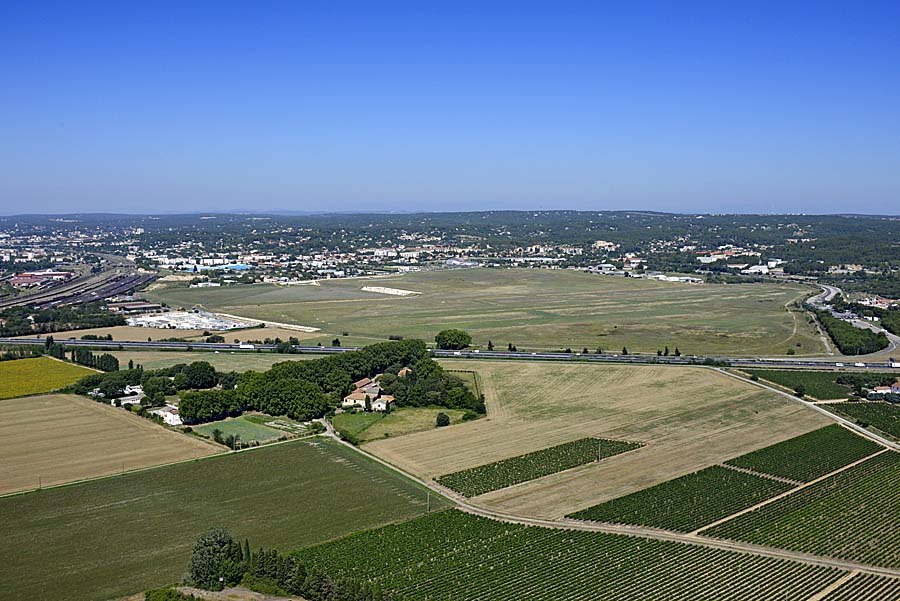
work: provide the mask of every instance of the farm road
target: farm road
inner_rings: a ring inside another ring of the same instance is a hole
[[[550,528],[607,533],[666,541],[678,542],[718,549],[798,562],[815,566],[835,568],[882,576],[900,577],[900,569],[886,568],[759,545],[744,542],[713,538],[648,527],[595,522],[588,522],[569,519],[549,520],[512,515],[474,505],[465,498],[433,482],[427,482],[362,449],[339,439],[326,420],[322,420],[326,428],[326,435],[332,437],[362,455],[391,469],[448,500],[459,509],[468,513],[504,522]],[[775,391],[799,401],[796,397]]]

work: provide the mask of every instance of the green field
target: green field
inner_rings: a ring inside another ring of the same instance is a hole
[[[829,404],[822,406],[828,410],[872,427],[893,438],[900,439],[900,406],[885,402],[854,402],[850,403],[841,403]]]
[[[839,570],[683,544],[607,534],[535,527],[503,523],[450,510],[401,524],[359,534],[296,553],[299,558],[322,568],[331,576],[347,575],[372,580],[409,601],[513,601],[595,601],[665,600],[670,601],[768,601],[776,599],[807,599],[845,574]]]
[[[450,327],[464,328],[473,335],[475,345],[485,347],[490,339],[500,349],[512,343],[521,349],[601,348],[618,352],[626,345],[630,351],[654,353],[666,345],[688,354],[772,355],[794,350],[799,356],[824,352],[818,333],[802,314],[786,310],[785,306],[810,290],[794,284],[694,285],[600,276],[567,270],[481,269],[422,272],[380,278],[327,280],[316,286],[241,285],[202,289],[176,288],[154,290],[149,296],[175,307],[201,304],[210,309],[259,319],[321,328],[321,337],[309,339],[327,344],[338,335],[345,345],[365,343],[395,335],[432,340],[439,330]],[[417,296],[401,297],[362,291],[362,286],[381,286],[421,292]]]
[[[867,372],[816,371],[801,369],[770,370],[764,369],[741,369],[747,373],[792,390],[802,385],[806,395],[821,400],[845,399],[854,392],[852,386],[836,382],[839,377],[855,377],[865,381],[870,386],[877,385],[878,380],[884,378],[886,383],[890,384],[895,380],[895,374],[875,372]]]
[[[286,432],[247,419],[243,416],[230,418],[193,427],[193,430],[209,438],[213,438],[213,431],[217,429],[221,431],[223,438],[231,435],[239,437],[241,442],[245,443],[258,442],[267,442],[275,440],[283,436],[287,436]]]
[[[273,364],[288,361],[315,359],[323,356],[314,354],[279,354],[268,352],[222,352],[218,353],[206,351],[160,351],[125,350],[109,352],[119,359],[120,365],[123,369],[127,366],[129,360],[133,360],[136,365],[141,365],[146,369],[159,369],[182,363],[190,363],[196,361],[207,361],[219,371],[227,372],[232,371],[241,372],[250,370],[259,371],[264,371],[270,368]]]
[[[90,374],[97,372],[78,365],[67,363],[48,357],[37,357],[0,362],[0,399],[5,399],[50,392],[67,386]]]
[[[727,464],[801,482],[809,482],[883,449],[880,445],[862,437],[837,424],[834,424],[728,461]]]
[[[788,484],[719,466],[713,466],[705,469],[575,513],[569,516],[576,519],[657,527],[677,531],[690,532],[784,492],[793,487]]]
[[[467,497],[471,497],[539,478],[593,462],[641,447],[641,443],[592,438],[585,438],[579,440],[551,447],[530,453],[456,472],[436,478],[439,483]]]
[[[842,584],[821,599],[821,601],[865,601],[869,600],[892,601],[900,600],[900,578],[877,576],[870,574],[857,574],[848,581]]]
[[[887,451],[856,466],[743,515],[705,531],[704,535],[737,540],[893,568],[900,567],[900,495],[900,453]]]
[[[337,431],[351,434],[363,442],[400,436],[406,434],[428,430],[436,428],[436,415],[441,412],[446,413],[451,418],[451,425],[462,423],[463,410],[451,409],[444,407],[400,407],[395,409],[389,414],[377,412],[359,412],[355,414],[347,412],[335,415],[332,421],[334,426]]]
[[[227,526],[237,539],[249,538],[254,547],[296,548],[323,542],[361,530],[416,516],[425,510],[425,491],[334,441],[315,439],[281,444],[79,484],[0,499],[0,536],[6,550],[0,563],[0,599],[109,599],[177,581],[183,575],[193,541],[211,526]],[[432,509],[442,503],[432,495]]]

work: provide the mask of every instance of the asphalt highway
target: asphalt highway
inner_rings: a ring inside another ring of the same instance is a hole
[[[669,364],[678,365],[707,364],[727,364],[734,367],[840,367],[891,368],[892,362],[858,362],[850,358],[844,358],[840,361],[816,359],[788,358],[761,358],[684,355],[679,357],[642,354],[584,354],[580,353],[464,350],[458,351],[433,349],[431,354],[436,357],[474,359],[572,361],[595,363]],[[239,352],[273,352],[276,346],[271,344],[259,344],[253,345],[226,343],[184,342],[99,341],[64,338],[67,332],[54,335],[55,340],[70,347],[81,346],[114,350],[134,349],[149,350],[159,350]],[[298,346],[292,347],[297,353],[330,354],[359,350],[359,347]],[[0,338],[0,345],[44,345],[44,338]],[[285,360],[291,356],[285,353]],[[895,362],[896,367],[900,367],[900,363]]]

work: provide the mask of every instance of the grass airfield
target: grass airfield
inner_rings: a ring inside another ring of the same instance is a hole
[[[316,286],[243,285],[209,289],[165,288],[155,290],[148,296],[175,307],[201,304],[208,309],[252,318],[322,328],[319,337],[307,341],[328,343],[337,335],[345,345],[363,345],[395,335],[432,340],[437,331],[454,326],[471,332],[475,345],[485,347],[489,339],[500,349],[511,343],[522,349],[559,349],[563,348],[620,351],[624,345],[632,352],[653,352],[667,345],[688,354],[781,355],[792,349],[798,355],[820,354],[824,351],[818,334],[802,313],[785,309],[787,304],[809,292],[809,288],[788,284],[696,285],[602,276],[566,270],[495,269],[482,268],[410,273],[396,276],[327,280]],[[405,297],[362,291],[362,286],[382,286],[414,291],[421,294]]]

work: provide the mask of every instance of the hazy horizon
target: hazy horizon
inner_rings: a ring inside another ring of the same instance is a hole
[[[5,90],[0,99],[0,214],[290,212],[395,213],[495,210],[640,210],[683,213],[770,214],[897,214],[900,200],[900,3],[876,2],[857,7],[835,2],[764,6],[647,3],[625,6],[495,4],[477,9],[457,4],[450,10],[411,4],[382,5],[272,2],[251,6],[225,3],[74,4],[51,3],[5,5],[0,22],[0,66]]]

